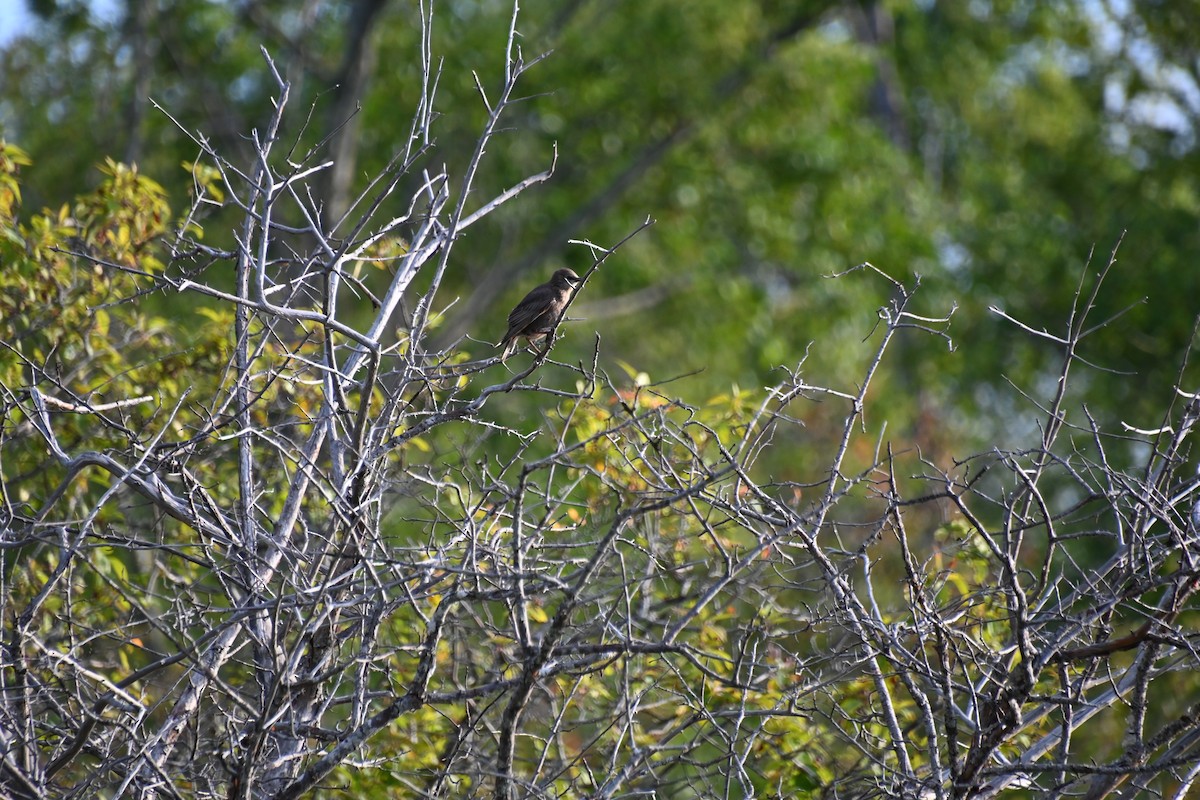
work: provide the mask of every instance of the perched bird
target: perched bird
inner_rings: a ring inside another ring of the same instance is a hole
[[[549,281],[531,290],[516,306],[508,316],[508,330],[500,344],[504,349],[500,359],[505,360],[518,348],[518,339],[523,337],[531,343],[536,339],[543,339],[549,335],[565,309],[573,289],[582,279],[568,267],[556,270]]]

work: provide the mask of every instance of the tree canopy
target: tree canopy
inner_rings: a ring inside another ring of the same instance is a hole
[[[1135,415],[1142,385],[1167,386],[1174,378],[1172,356],[1191,336],[1196,250],[1195,54],[1183,23],[1188,3],[1154,4],[1060,3],[688,3],[526,3],[519,31],[526,50],[551,56],[527,78],[527,97],[477,179],[486,193],[558,163],[534,202],[491,216],[460,248],[446,290],[462,299],[446,314],[445,342],[464,334],[494,341],[505,308],[558,263],[585,264],[588,255],[569,239],[612,240],[648,215],[656,220],[618,266],[597,276],[596,299],[579,309],[612,345],[605,353],[659,379],[703,369],[698,385],[715,394],[733,383],[756,387],[820,338],[813,366],[836,368],[860,334],[860,309],[884,299],[824,278],[862,261],[884,265],[896,275],[920,275],[930,300],[959,302],[954,336],[974,357],[941,361],[941,394],[909,375],[910,419],[968,408],[976,418],[1003,412],[987,405],[1002,374],[1024,386],[1055,371],[1051,353],[1002,345],[994,304],[1040,327],[1061,316],[1093,248],[1105,254],[1126,231],[1125,260],[1099,301],[1104,317],[1130,306],[1130,327],[1146,334],[1102,333],[1093,342],[1108,397]],[[45,23],[6,48],[0,109],[8,135],[34,156],[27,189],[34,207],[67,202],[106,156],[137,164],[180,205],[188,196],[197,147],[179,128],[199,132],[223,152],[247,154],[249,131],[272,90],[258,51],[265,46],[292,84],[293,101],[283,125],[299,142],[296,156],[330,136],[335,165],[323,200],[339,214],[411,133],[407,117],[422,92],[420,8],[410,3],[206,3],[187,1],[122,5],[100,20],[79,3],[38,4]],[[437,55],[438,113],[448,114],[431,157],[452,162],[469,154],[484,107],[478,92],[496,90],[495,44],[512,10],[504,2],[457,2],[438,5],[429,45]],[[211,236],[229,236],[218,216],[209,225]]]

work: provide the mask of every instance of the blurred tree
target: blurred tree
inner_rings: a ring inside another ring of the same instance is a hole
[[[808,0],[796,3],[642,0],[525,3],[518,38],[527,55],[555,51],[527,83],[528,99],[477,178],[485,196],[549,165],[557,143],[558,171],[533,203],[509,207],[485,220],[462,242],[443,289],[448,310],[438,343],[468,334],[491,342],[501,333],[503,311],[562,260],[577,267],[589,258],[570,238],[615,239],[648,214],[658,223],[597,279],[592,298],[577,310],[607,340],[603,353],[662,379],[704,370],[686,381],[716,395],[732,385],[762,386],[780,364],[795,368],[811,340],[827,342],[807,366],[834,374],[858,355],[863,320],[849,309],[883,305],[887,296],[863,283],[822,279],[866,259],[900,275],[921,274],[931,309],[961,297],[952,332],[975,356],[937,362],[955,378],[932,390],[929,371],[896,367],[875,385],[906,389],[894,412],[911,438],[936,454],[943,426],[990,435],[1033,411],[998,402],[997,374],[1029,387],[1055,373],[1059,355],[1045,347],[1000,348],[993,303],[1036,325],[1062,316],[1093,246],[1107,252],[1123,229],[1129,266],[1114,272],[1099,311],[1114,315],[1130,304],[1134,335],[1099,334],[1088,346],[1106,396],[1142,424],[1141,386],[1167,386],[1174,377],[1169,358],[1190,336],[1198,274],[1188,266],[1198,248],[1195,123],[1200,110],[1187,2],[1136,4]],[[249,112],[267,97],[259,45],[275,54],[297,98],[283,126],[299,136],[294,158],[334,159],[320,190],[334,222],[411,135],[408,118],[426,82],[436,83],[435,109],[451,114],[429,154],[430,165],[465,159],[495,83],[494,43],[512,10],[505,2],[466,0],[439,4],[431,41],[423,43],[417,3],[156,0],[118,4],[111,17],[96,19],[81,2],[38,6],[46,24],[6,48],[0,66],[9,79],[0,94],[3,127],[34,155],[35,204],[67,198],[102,155],[124,152],[179,197],[191,178],[175,168],[198,150],[146,96],[226,153],[246,155]],[[425,77],[413,55],[431,47],[445,58]],[[227,240],[228,223],[210,219],[212,241]],[[898,364],[917,363],[931,343],[918,343]]]

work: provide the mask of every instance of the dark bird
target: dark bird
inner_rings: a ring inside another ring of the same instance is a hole
[[[504,348],[501,359],[506,360],[518,347],[518,339],[523,337],[531,343],[536,339],[543,339],[550,334],[565,309],[573,289],[582,279],[569,267],[556,270],[549,281],[531,290],[516,306],[508,316],[508,329],[500,345]]]

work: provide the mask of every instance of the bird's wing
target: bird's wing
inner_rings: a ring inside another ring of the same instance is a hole
[[[507,341],[523,333],[543,316],[548,308],[553,306],[556,293],[552,287],[544,285],[535,288],[513,309],[508,318],[509,329],[503,340]]]

